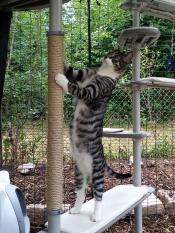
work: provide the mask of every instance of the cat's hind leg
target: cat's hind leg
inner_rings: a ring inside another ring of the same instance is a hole
[[[94,209],[93,213],[91,217],[91,220],[94,222],[100,221],[102,217],[102,199],[104,188],[104,171],[99,171],[101,172],[96,172],[94,175],[92,180],[93,184],[93,190],[95,202],[94,205]]]
[[[80,213],[80,211],[85,200],[85,195],[87,183],[87,179],[85,175],[83,175],[81,171],[80,172],[77,166],[75,166],[75,175],[76,191],[76,200],[73,208],[71,208],[70,213],[72,214],[76,214]]]

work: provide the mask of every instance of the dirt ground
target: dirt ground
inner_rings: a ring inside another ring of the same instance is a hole
[[[175,159],[152,158],[150,159],[143,159],[142,172],[142,184],[150,185],[155,188],[155,195],[159,189],[170,190],[172,195],[175,195]],[[37,165],[35,171],[27,175],[22,175],[14,169],[9,166],[5,168],[10,171],[11,182],[19,187],[24,192],[27,204],[46,204],[46,169],[45,165]],[[166,214],[162,216],[147,216],[143,218],[143,225],[144,233],[175,233],[175,216],[170,216]],[[74,185],[74,167],[73,163],[69,163],[64,165],[64,203],[67,204],[73,205],[75,200]],[[106,233],[134,233],[134,217],[128,217],[118,222],[109,229],[104,232]],[[131,172],[133,175],[133,167],[129,165],[128,160],[113,160],[107,162],[117,171],[124,172]],[[112,178],[106,177],[105,182],[105,190],[108,190],[116,185],[128,183],[132,183],[132,178],[124,181],[116,180]],[[31,233],[37,233],[41,229],[43,229],[43,226],[39,224],[31,225]],[[87,200],[92,199],[92,191],[90,186],[87,190]],[[175,211],[175,205],[174,207],[174,213]]]

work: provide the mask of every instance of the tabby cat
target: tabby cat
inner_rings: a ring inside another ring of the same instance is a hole
[[[121,179],[125,179],[132,175],[128,173],[124,174],[114,172],[105,162],[102,142],[103,120],[106,107],[116,83],[119,78],[126,70],[132,59],[132,52],[125,53],[121,53],[117,51],[114,51],[107,54],[104,58],[101,66],[97,69],[93,69],[75,70],[71,67],[65,65],[64,74],[57,74],[55,79],[57,84],[58,84],[62,87],[64,91],[70,93],[75,99],[76,103],[74,115],[70,127],[70,133],[71,153],[76,163],[75,168],[76,194],[77,193],[76,201],[74,206],[70,211],[70,213],[75,214],[80,213],[81,208],[85,198],[86,186],[91,181],[92,183],[95,202],[94,210],[90,220],[95,221],[99,221],[102,216],[102,199],[104,187],[104,176],[105,172],[109,175]]]

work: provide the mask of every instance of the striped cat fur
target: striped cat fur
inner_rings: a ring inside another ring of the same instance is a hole
[[[114,51],[107,54],[104,58],[101,66],[97,69],[74,70],[71,66],[65,66],[64,70],[64,74],[56,74],[56,83],[62,87],[64,91],[70,93],[75,99],[75,110],[73,118],[70,125],[70,135],[71,153],[76,163],[75,168],[76,191],[77,195],[75,205],[70,211],[70,213],[75,214],[79,213],[85,198],[86,187],[89,182],[92,182],[94,198],[95,198],[95,204],[93,213],[91,217],[91,221],[99,221],[102,216],[102,199],[104,187],[104,176],[105,172],[111,176],[120,179],[124,179],[132,176],[129,173],[125,174],[118,173],[112,170],[107,164],[105,160],[102,142],[103,120],[107,104],[111,96],[113,89],[115,88],[116,82],[125,71],[132,60],[132,52],[125,53],[121,53],[117,51]]]

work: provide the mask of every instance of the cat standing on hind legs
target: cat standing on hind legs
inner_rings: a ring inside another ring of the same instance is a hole
[[[92,182],[93,192],[95,200],[94,209],[91,218],[92,221],[99,221],[102,217],[102,199],[104,188],[104,176],[105,172],[109,175],[119,179],[124,179],[132,176],[129,173],[125,174],[118,173],[112,170],[107,164],[104,158],[104,154],[102,142],[103,120],[107,104],[112,94],[113,89],[115,88],[116,82],[125,71],[132,60],[132,52],[125,53],[121,53],[118,51],[114,51],[107,54],[104,58],[101,66],[95,70],[90,69],[76,70],[69,66],[65,66],[64,70],[64,74],[57,74],[55,78],[57,84],[61,86],[65,92],[70,93],[75,99],[75,111],[70,126],[70,135],[71,153],[76,163],[75,167],[76,199],[75,205],[70,211],[71,214],[79,214],[85,197],[86,188],[89,182]]]

